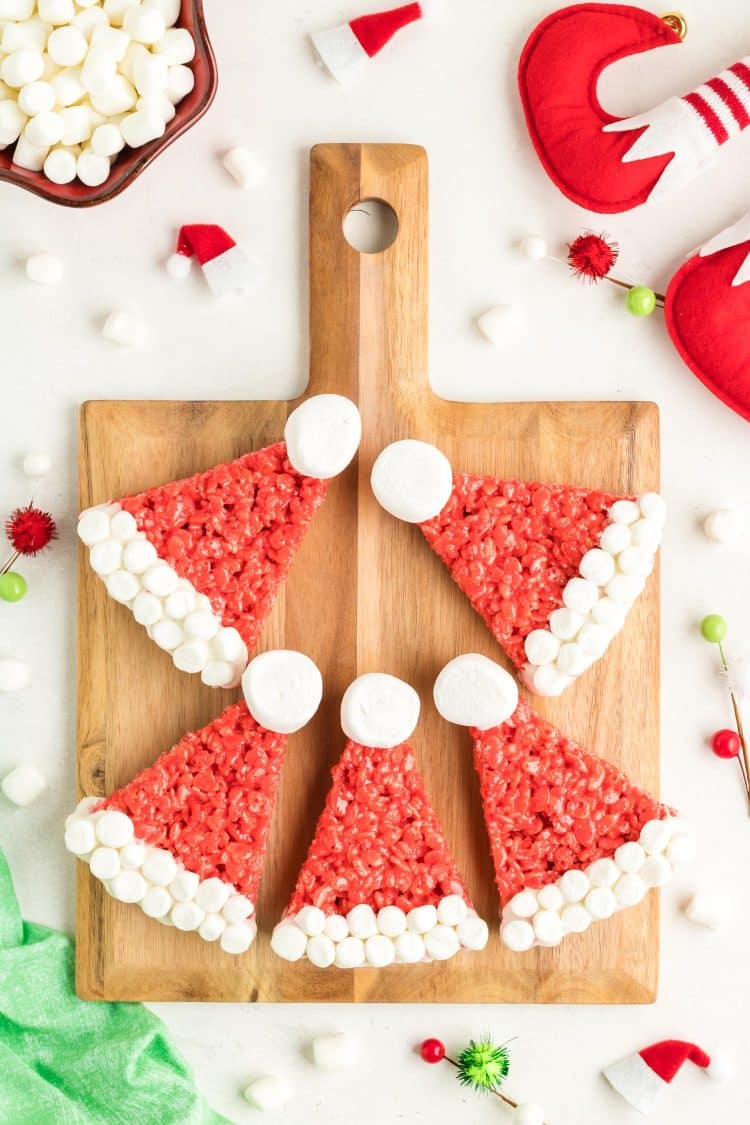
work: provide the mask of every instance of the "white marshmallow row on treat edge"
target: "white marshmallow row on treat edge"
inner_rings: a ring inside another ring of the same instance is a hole
[[[195,86],[191,63],[195,54],[195,44],[189,29],[176,26],[180,15],[180,0],[49,0],[0,0],[0,149],[14,147],[12,161],[17,167],[42,172],[52,182],[62,185],[77,179],[90,188],[102,185],[110,175],[112,161],[125,147],[138,148],[163,136],[176,111],[175,107]]]
[[[525,640],[526,663],[520,672],[525,685],[540,696],[558,696],[605,652],[613,638],[622,630],[629,609],[642,591],[651,572],[662,537],[667,510],[661,497],[651,492],[634,501],[618,500],[608,511],[610,521],[600,537],[599,546],[584,554],[577,576],[568,581],[563,591],[563,606],[551,613],[547,628],[533,630]],[[449,461],[439,449],[427,443],[404,439],[385,448],[374,463],[371,480],[373,491],[380,505],[399,520],[419,524],[436,517],[449,501],[453,488],[453,472]]]
[[[274,952],[285,960],[296,962],[306,957],[316,967],[350,969],[362,967],[384,968],[390,965],[448,960],[463,949],[477,951],[484,948],[488,940],[488,926],[466,903],[460,893],[442,896],[437,903],[418,906],[407,912],[395,906],[385,906],[377,912],[366,903],[357,905],[345,915],[327,913],[313,905],[306,905],[296,915],[285,917],[274,929],[271,942]],[[420,711],[419,695],[411,686],[387,673],[369,673],[356,679],[345,692],[341,706],[341,724],[346,738],[375,750],[393,748],[408,740],[416,728]]]
[[[89,549],[89,563],[105,584],[111,597],[131,610],[133,616],[160,648],[169,653],[178,670],[199,675],[207,686],[226,688],[236,687],[248,660],[247,648],[235,627],[225,627],[206,596],[200,593],[165,560],[160,558],[145,533],[139,531],[134,517],[116,502],[87,509],[78,518],[78,536]],[[297,472],[323,480],[336,475],[345,469],[356,453],[361,437],[361,419],[355,404],[341,395],[319,395],[305,401],[289,417],[285,431],[288,458]]]
[[[152,847],[136,837],[133,821],[127,814],[115,809],[97,809],[103,798],[85,797],[65,822],[65,845],[70,852],[88,864],[93,875],[99,879],[112,897],[127,904],[137,904],[146,915],[184,932],[195,932],[206,942],[219,941],[223,952],[240,955],[250,947],[257,933],[254,904],[229,883],[217,877],[202,878],[182,865],[168,850]],[[293,733],[302,728],[318,710],[322,697],[322,676],[313,661],[299,652],[274,650],[257,656],[247,668],[243,682],[247,706],[258,724],[279,734]],[[262,706],[265,723],[258,712]]]

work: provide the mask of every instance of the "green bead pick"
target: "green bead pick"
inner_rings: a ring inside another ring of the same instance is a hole
[[[509,1055],[505,1046],[497,1046],[487,1039],[477,1042],[473,1041],[459,1054],[457,1065],[459,1081],[466,1086],[470,1086],[478,1090],[488,1092],[495,1091],[508,1076],[510,1065]]]
[[[722,616],[715,614],[707,615],[702,621],[700,627],[703,638],[710,643],[717,644],[721,644],[724,640],[728,631],[728,626],[726,621]]]
[[[12,571],[0,575],[0,599],[10,603],[14,603],[20,601],[25,595],[27,591],[27,583],[21,574]]]
[[[639,285],[630,289],[627,294],[626,303],[629,312],[633,315],[639,317],[646,317],[651,315],[654,311],[656,307],[656,295],[654,291],[648,287]]]

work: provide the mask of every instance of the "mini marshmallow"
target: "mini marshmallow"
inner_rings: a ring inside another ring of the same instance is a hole
[[[534,667],[531,683],[533,691],[541,696],[553,698],[561,695],[572,682],[571,677],[564,674],[553,665]]]
[[[91,131],[91,122],[88,107],[80,105],[65,108],[60,115],[63,121],[63,128],[62,143],[66,146],[78,145],[90,139]]]
[[[577,637],[577,644],[587,657],[597,657],[602,655],[608,647],[611,637],[608,631],[600,625],[592,624],[585,624]]]
[[[167,125],[176,115],[176,110],[173,104],[167,96],[163,92],[157,91],[147,95],[138,97],[136,104],[136,109],[158,114]],[[183,257],[183,255],[174,255],[171,257]]]
[[[666,519],[666,505],[662,497],[656,493],[648,493],[639,498],[639,503],[640,513],[646,518],[654,520],[663,526]]]
[[[6,146],[17,141],[27,121],[27,117],[21,110],[16,101],[0,101],[0,145]]]
[[[292,962],[299,961],[305,954],[307,946],[307,937],[297,926],[289,922],[283,922],[274,928],[271,940],[272,950],[283,959]]]
[[[165,20],[166,27],[170,28],[177,23],[180,15],[180,0],[148,0],[149,6],[158,9],[162,14]]]
[[[593,888],[587,895],[584,901],[585,908],[593,918],[599,920],[604,920],[612,916],[617,908],[617,900],[613,891],[608,886],[599,886]]]
[[[588,614],[598,599],[599,595],[597,585],[583,578],[574,577],[568,581],[563,591],[563,600],[566,607],[573,611],[584,615]]]
[[[37,6],[39,16],[44,22],[54,25],[64,25],[70,23],[74,16],[75,12],[73,0],[38,0]]]
[[[94,33],[99,27],[107,27],[107,17],[104,11],[99,7],[90,7],[77,12],[72,21],[72,25],[80,30],[89,43]]]
[[[728,899],[724,894],[708,891],[696,893],[685,908],[686,917],[695,924],[719,932],[731,915],[731,907]]]
[[[155,44],[165,36],[166,26],[164,17],[159,10],[151,7],[138,7],[134,6],[128,8],[124,13],[122,24],[124,31],[135,41],[149,46]]]
[[[406,440],[393,443],[383,450],[374,463],[371,476],[371,485],[376,498],[383,508],[398,519],[411,523],[421,523],[438,515],[451,497],[453,486],[453,475],[450,463],[443,453],[434,446],[420,441]]]
[[[426,953],[423,939],[421,935],[408,931],[398,936],[395,942],[396,958],[399,963],[408,964],[415,964],[424,960]]]
[[[324,926],[324,934],[337,944],[350,934],[348,924],[345,918],[339,915],[331,915],[326,918]]]
[[[457,931],[460,944],[463,948],[473,951],[480,951],[485,948],[489,939],[489,930],[486,922],[475,914],[469,914],[458,926]]]
[[[266,174],[265,168],[247,146],[238,146],[227,152],[222,159],[222,165],[227,172],[243,190],[249,190],[255,187]]]
[[[245,665],[248,658],[247,649],[238,631],[232,627],[227,627],[219,630],[212,643],[212,650],[217,657],[234,665]]]
[[[641,830],[639,842],[648,855],[664,852],[670,840],[671,834],[668,822],[661,820],[651,820]]]
[[[141,587],[137,577],[124,570],[120,569],[107,576],[106,583],[108,593],[115,600],[122,604],[129,604],[140,591]]]
[[[586,870],[586,874],[593,888],[611,888],[616,882],[620,875],[621,869],[612,859],[606,858],[602,858],[593,862]]]
[[[436,907],[430,903],[426,905],[414,908],[407,914],[407,925],[409,930],[423,935],[436,926],[438,921]]]
[[[63,108],[68,107],[83,99],[87,92],[81,80],[81,68],[64,68],[50,79],[50,83],[55,93],[57,105]]]
[[[283,734],[291,734],[301,729],[315,714],[322,700],[323,686],[321,674],[313,661],[301,653],[282,650],[263,653],[254,659],[245,670],[242,679],[243,691],[248,708],[258,723],[267,729]]]
[[[377,924],[374,912],[370,906],[366,904],[361,904],[356,906],[347,914],[346,918],[350,932],[354,937],[362,939],[367,939],[373,936],[377,933]]]
[[[590,665],[589,657],[579,643],[569,643],[561,646],[556,662],[557,669],[566,676],[575,677],[580,676]]]
[[[280,1076],[270,1075],[257,1078],[245,1088],[243,1097],[253,1106],[262,1111],[269,1111],[278,1110],[290,1100],[292,1092],[288,1084]]]
[[[165,133],[165,123],[163,118],[157,113],[150,109],[140,109],[124,117],[121,122],[120,127],[123,137],[128,145],[135,148],[140,147],[155,139],[160,138]]]
[[[530,663],[534,665],[546,665],[554,662],[560,649],[560,642],[551,632],[541,629],[535,629],[528,634],[524,643],[525,654]]]
[[[40,80],[26,85],[19,91],[18,100],[18,106],[24,113],[30,116],[51,111],[54,107],[56,102],[55,91],[51,84]]]
[[[118,851],[113,848],[101,846],[95,849],[90,857],[89,864],[92,874],[100,880],[110,880],[119,874],[121,866]]]
[[[614,887],[614,894],[619,906],[626,907],[636,905],[641,902],[645,895],[647,890],[646,884],[643,881],[637,874],[623,874]]]
[[[593,920],[592,916],[583,904],[579,903],[575,903],[569,905],[564,908],[561,914],[561,920],[564,930],[569,933],[583,933],[588,929]]]
[[[224,906],[221,913],[225,920],[231,924],[238,924],[244,921],[253,915],[254,911],[253,905],[247,897],[243,895],[233,894]]]
[[[94,187],[99,186],[107,180],[110,172],[110,166],[108,158],[96,155],[91,149],[82,151],[77,159],[76,166],[77,176],[85,186]],[[111,335],[106,338],[112,339]]]
[[[546,946],[556,946],[561,942],[564,933],[561,918],[557,913],[543,910],[537,913],[533,920],[533,929],[539,943]]]
[[[65,847],[76,856],[87,856],[96,848],[96,838],[93,825],[89,820],[75,816],[72,821],[67,827],[65,833]]]
[[[577,613],[566,607],[561,607],[551,613],[549,620],[550,632],[561,641],[570,641],[574,639],[584,623],[584,618],[581,614]]]
[[[44,72],[44,60],[40,52],[32,49],[22,49],[13,52],[4,58],[0,67],[0,75],[7,86],[18,89],[41,79]]]
[[[125,16],[128,10],[139,5],[140,0],[104,0],[103,6],[103,10],[112,26],[121,27]]]
[[[323,933],[326,917],[322,910],[312,905],[309,905],[304,907],[299,911],[294,920],[296,925],[309,937],[314,937]]]
[[[55,148],[47,156],[44,162],[44,175],[54,184],[70,184],[76,177],[76,171],[77,167],[75,153],[63,148]]]
[[[91,151],[98,156],[112,157],[118,154],[125,147],[125,141],[118,126],[106,123],[96,127],[91,136]]]
[[[664,855],[658,854],[647,857],[639,872],[640,877],[648,888],[659,888],[665,886],[669,881],[672,875],[672,866]]]
[[[600,540],[600,545],[601,549],[613,556],[618,556],[624,550],[631,545],[631,533],[629,528],[626,524],[614,523],[607,526],[602,533]]]
[[[151,627],[151,636],[155,643],[163,650],[172,653],[184,643],[184,634],[178,623],[170,620],[160,620]],[[227,677],[223,676],[219,681],[224,683]]]
[[[554,883],[550,883],[536,891],[536,895],[539,905],[544,910],[558,912],[563,908],[565,900],[558,886]]]
[[[518,703],[518,689],[515,680],[506,671],[489,659],[479,654],[465,654],[454,659],[441,672],[435,682],[433,693],[435,705],[440,715],[447,721],[457,725],[476,727],[481,730],[489,730],[506,721],[516,710]]]
[[[662,536],[662,527],[656,521],[642,518],[630,527],[632,545],[645,550],[651,554],[656,552],[660,544]]]
[[[124,568],[134,575],[140,575],[146,572],[158,557],[155,547],[145,537],[132,540],[123,549],[122,563]],[[80,533],[80,522],[79,524],[79,535]]]
[[[643,578],[630,574],[618,573],[605,588],[608,598],[616,603],[629,607],[635,600],[643,589]]]
[[[605,587],[615,574],[615,563],[611,554],[600,548],[595,548],[588,551],[582,558],[579,568],[581,576],[600,587]]]
[[[90,101],[94,110],[104,116],[117,118],[133,109],[137,100],[137,93],[133,85],[122,75],[118,74],[112,82],[106,85],[103,89],[92,92]],[[118,121],[118,128],[122,134],[122,122]]]
[[[591,612],[593,622],[602,626],[613,636],[623,627],[627,612],[625,607],[611,600],[607,596],[598,600]]]
[[[500,347],[506,344],[510,338],[516,335],[521,324],[521,318],[518,310],[515,306],[508,304],[500,304],[489,309],[477,318],[476,324],[479,331],[485,339],[495,347]]]
[[[162,886],[152,886],[146,893],[140,904],[142,910],[147,916],[157,919],[162,918],[169,914],[173,906],[173,901],[171,896],[166,888]]]
[[[144,626],[149,626],[154,624],[162,618],[162,604],[160,600],[153,595],[145,591],[141,591],[134,600],[132,607],[132,612],[135,619],[138,623]]]
[[[107,539],[94,545],[91,549],[89,558],[92,569],[101,577],[106,577],[114,571],[120,569],[122,558],[122,547],[120,543],[111,539]]]
[[[565,872],[558,881],[558,886],[566,902],[571,903],[575,903],[580,902],[584,899],[590,888],[590,882],[588,877],[585,872],[573,869]]]
[[[257,932],[257,928],[254,923],[240,923],[235,925],[227,925],[220,937],[220,946],[224,952],[235,955],[245,953],[253,942]]]
[[[535,892],[528,890],[520,892],[514,896],[508,904],[508,908],[512,914],[519,918],[532,918],[539,908],[539,903]]]
[[[648,577],[653,569],[654,562],[653,555],[643,548],[632,546],[623,551],[618,558],[618,566],[623,573],[643,577]]]
[[[457,927],[466,918],[468,910],[467,906],[463,898],[459,895],[450,895],[445,897],[439,902],[437,910],[438,914],[438,921],[441,925]]]
[[[428,956],[434,960],[439,961],[448,960],[459,952],[460,946],[459,938],[454,928],[438,924],[424,935],[425,950]]]
[[[407,930],[407,922],[405,913],[400,908],[393,906],[388,906],[382,908],[377,915],[377,927],[379,932],[390,938],[394,939]]]
[[[180,670],[190,674],[199,674],[209,660],[209,649],[205,642],[193,640],[182,644],[174,651],[172,656],[175,666]]]
[[[145,323],[132,314],[122,311],[113,311],[107,316],[102,329],[102,335],[110,342],[125,347],[132,347],[142,343],[146,334]]]
[[[362,940],[353,936],[345,939],[336,946],[336,958],[335,963],[338,968],[345,969],[351,969],[360,967],[365,964],[366,958],[365,946]]]
[[[133,841],[120,849],[120,859],[121,865],[124,869],[135,870],[139,870],[146,856],[147,850],[145,845],[137,841]]]
[[[33,803],[47,789],[47,781],[43,774],[31,764],[21,764],[5,775],[0,786],[6,798],[18,807],[26,807]]]
[[[144,876],[149,882],[158,886],[169,886],[177,875],[178,865],[171,853],[163,849],[151,848],[147,853],[142,865],[142,871]]]
[[[80,80],[85,90],[92,95],[103,93],[114,83],[117,76],[117,62],[114,56],[105,49],[91,47],[88,52],[81,68]]]
[[[705,520],[704,529],[706,537],[713,542],[726,545],[734,545],[742,541],[745,535],[746,527],[744,515],[740,511],[729,509],[722,509],[710,513]]]
[[[63,26],[55,29],[49,36],[47,43],[47,51],[55,63],[61,67],[74,66],[81,62],[86,56],[88,49],[88,43],[82,32],[74,26]]]
[[[215,636],[220,627],[220,621],[213,612],[203,611],[195,611],[187,616],[183,623],[185,634],[190,638],[202,640],[210,640]],[[175,575],[174,571],[170,569],[170,575]],[[155,589],[151,592],[158,593]]]
[[[12,21],[24,21],[30,19],[33,15],[35,4],[35,0],[0,0],[0,19]]]
[[[614,503],[610,509],[609,514],[611,520],[615,523],[619,523],[629,525],[635,523],[639,518],[641,514],[638,503],[628,500],[619,500]]]
[[[645,861],[646,854],[642,846],[638,842],[631,841],[620,846],[614,853],[614,861],[620,870],[627,873],[635,873],[639,871]]]
[[[391,939],[381,934],[375,934],[367,939],[365,943],[365,954],[368,965],[374,968],[384,968],[390,965],[395,959],[395,946]]]
[[[186,64],[192,61],[195,55],[195,44],[192,36],[188,30],[184,28],[167,29],[154,46],[156,57],[162,57],[171,65],[179,65]]]
[[[420,710],[419,696],[411,686],[390,675],[375,673],[361,676],[351,684],[345,693],[341,705],[341,725],[346,736],[353,741],[372,748],[393,748],[406,741],[416,728]]]
[[[239,681],[239,676],[235,674],[235,670],[229,663],[221,661],[209,660],[203,668],[201,672],[201,680],[206,686],[230,688],[236,686]]]
[[[200,926],[198,932],[201,938],[206,941],[211,942],[219,940],[227,925],[225,921],[220,915],[212,914],[207,914]]]
[[[35,283],[49,285],[58,283],[63,275],[63,269],[62,262],[52,254],[39,253],[29,257],[26,262],[25,271],[28,278]]]
[[[100,543],[109,538],[109,529],[110,519],[106,512],[99,508],[90,508],[78,517],[78,537],[89,547],[93,547],[95,543]]]
[[[120,849],[132,841],[133,837],[133,824],[129,816],[119,810],[107,809],[96,819],[95,830],[96,836],[100,843],[106,847]]]
[[[306,954],[309,961],[315,966],[322,969],[328,968],[335,963],[336,949],[334,942],[330,938],[323,934],[319,934],[309,939],[307,943]]]
[[[131,41],[129,35],[121,29],[107,25],[96,26],[91,35],[90,44],[92,49],[98,48],[102,49],[115,58],[116,63],[122,62]]]
[[[170,915],[172,921],[175,927],[184,932],[191,932],[197,930],[202,923],[205,917],[205,913],[195,902],[190,901],[177,903],[173,908]]]
[[[357,1054],[354,1042],[350,1036],[343,1034],[334,1034],[314,1037],[311,1046],[311,1052],[314,1064],[321,1069],[330,1071],[345,1069],[353,1065],[356,1060]]]
[[[167,88],[165,92],[173,103],[177,103],[189,94],[193,90],[195,79],[193,72],[191,68],[183,65],[173,66],[169,68]]]
[[[30,671],[28,666],[25,662],[14,659],[0,659],[0,693],[11,693],[20,691],[27,687],[30,681]]]
[[[49,35],[49,26],[37,17],[26,19],[22,22],[9,22],[2,26],[2,19],[7,18],[3,14],[3,4],[0,2],[0,28],[2,32],[0,36],[0,54],[10,54],[19,49],[30,49],[43,52]]]
[[[197,892],[200,882],[200,878],[196,873],[183,869],[179,869],[170,884],[169,889],[173,899],[177,902],[187,902],[193,899]]]
[[[61,113],[51,111],[46,113],[41,113],[29,119],[24,131],[24,137],[29,144],[39,149],[48,149],[62,140],[65,123]]]
[[[162,92],[166,89],[168,80],[168,63],[165,57],[148,53],[143,56],[137,58],[133,65],[133,83],[140,94],[145,95]]]

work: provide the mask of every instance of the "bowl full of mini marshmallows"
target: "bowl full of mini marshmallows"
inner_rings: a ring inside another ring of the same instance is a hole
[[[71,206],[90,206],[111,199],[129,185],[164,149],[204,115],[213,100],[217,85],[216,65],[205,25],[201,0],[0,0],[0,181],[11,182],[53,202]]]

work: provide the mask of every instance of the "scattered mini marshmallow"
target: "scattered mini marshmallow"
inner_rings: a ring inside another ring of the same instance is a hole
[[[704,530],[707,538],[714,542],[725,545],[735,545],[744,539],[746,528],[746,522],[743,513],[734,509],[721,509],[708,514],[704,524]]]
[[[685,916],[696,925],[715,931],[721,930],[731,915],[731,902],[725,894],[709,891],[703,891],[695,894],[685,908]]]
[[[33,803],[47,788],[47,780],[34,766],[22,763],[5,776],[0,786],[7,799],[17,806],[25,807]]]
[[[307,399],[296,408],[288,418],[284,432],[289,460],[298,473],[320,479],[330,479],[345,470],[353,459],[358,449],[362,433],[361,417],[355,404],[344,396],[333,394],[320,394]]]
[[[198,261],[210,290],[216,296],[245,291],[253,281],[257,271],[242,250],[224,229],[214,224],[191,224],[180,227],[175,252],[167,259],[166,266],[168,274],[176,280],[185,277],[189,271],[189,261],[193,256]]]
[[[26,260],[25,269],[28,279],[38,284],[49,285],[57,284],[62,279],[64,271],[62,261],[52,254],[40,252],[32,255]]]
[[[545,1125],[544,1112],[540,1106],[534,1103],[524,1103],[519,1105],[512,1111],[511,1120],[512,1125]]]
[[[143,343],[147,334],[146,324],[143,320],[134,314],[121,310],[114,310],[107,317],[102,328],[102,335],[110,342],[125,347],[134,347]]]
[[[12,693],[20,691],[27,687],[30,681],[30,668],[24,661],[13,659],[0,659],[0,693]]]
[[[531,261],[540,261],[547,257],[548,253],[548,248],[546,240],[542,236],[536,235],[528,235],[521,240],[519,247],[522,254]]]
[[[511,338],[516,335],[521,324],[521,317],[518,309],[515,305],[503,304],[489,309],[477,319],[477,327],[486,340],[496,347],[502,346],[508,343]]]
[[[235,147],[227,152],[222,159],[222,164],[227,173],[234,179],[241,189],[248,190],[256,187],[266,174],[266,168],[250,149],[245,145]]]
[[[340,1033],[318,1036],[313,1039],[311,1046],[313,1060],[316,1066],[325,1070],[339,1070],[349,1068],[355,1063],[357,1056],[356,1046],[352,1038],[345,1034]]]
[[[385,448],[374,462],[371,477],[371,486],[380,505],[393,516],[406,522],[421,523],[438,515],[449,500],[453,489],[453,475],[450,463],[443,453],[434,446],[424,442],[408,439],[395,442]]]
[[[50,456],[45,453],[29,453],[24,456],[22,463],[22,468],[24,475],[33,480],[39,480],[46,476],[50,471],[52,462]]]
[[[244,1097],[250,1104],[263,1111],[279,1109],[289,1101],[292,1095],[292,1090],[286,1081],[277,1075],[268,1075],[257,1078],[244,1089]]]

